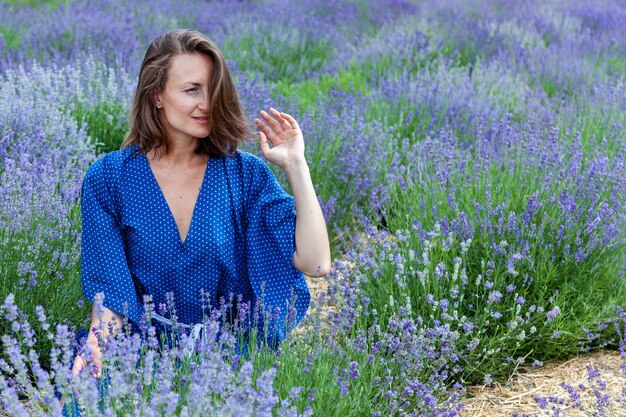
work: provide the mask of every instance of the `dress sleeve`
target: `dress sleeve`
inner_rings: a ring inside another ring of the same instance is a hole
[[[268,166],[260,159],[250,155],[252,168],[246,193],[246,220],[247,267],[251,284],[257,298],[263,296],[263,303],[267,311],[275,312],[276,308],[280,309],[279,314],[274,316],[268,326],[270,341],[279,342],[302,320],[309,306],[310,296],[304,275],[291,264],[295,251],[295,228],[296,214],[294,198],[283,189]]]
[[[103,306],[124,316],[124,303],[128,305],[127,318],[137,326],[139,322],[140,310],[134,283],[127,264],[123,241],[120,231],[118,215],[116,211],[110,188],[105,167],[108,155],[93,164],[85,175],[82,185],[81,194],[82,238],[81,244],[82,286],[83,294],[86,299],[93,301],[96,293],[104,292]]]

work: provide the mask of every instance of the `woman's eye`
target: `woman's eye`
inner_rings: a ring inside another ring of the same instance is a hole
[[[183,90],[187,93],[193,92],[197,91],[197,88],[193,87],[195,88],[189,88],[191,89]]]

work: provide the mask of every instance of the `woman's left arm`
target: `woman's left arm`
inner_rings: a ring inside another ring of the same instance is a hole
[[[256,119],[255,121],[260,129],[260,147],[265,158],[282,168],[286,173],[295,201],[297,215],[295,232],[296,250],[292,261],[295,268],[310,276],[324,276],[328,274],[331,266],[330,246],[326,226],[311,178],[309,169],[304,154],[304,142],[302,133],[296,121],[290,116],[271,108],[269,114],[262,110],[261,115],[263,121]]]

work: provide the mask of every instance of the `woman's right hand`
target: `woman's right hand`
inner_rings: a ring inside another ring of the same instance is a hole
[[[103,334],[104,340],[110,336],[115,336],[122,327],[123,320],[121,315],[105,307],[101,306],[104,311],[100,312],[98,306],[95,302],[92,308],[92,321],[90,326],[86,343],[86,347],[91,350],[91,362],[89,363],[79,354],[75,357],[72,369],[71,376],[73,378],[80,373],[91,364],[95,365],[95,372],[91,372],[91,375],[96,378],[100,378],[102,371],[102,364],[101,359],[102,355],[98,339],[94,333],[94,329],[100,328],[101,320],[103,321]],[[113,333],[109,336],[107,328],[113,323]]]
[[[72,379],[79,374],[86,368],[89,369],[89,365],[82,355],[79,354],[75,357],[72,369],[71,376]],[[100,355],[98,355],[92,350],[92,362],[96,368],[96,373],[92,372],[91,376],[98,378],[101,376],[102,368],[102,364],[100,358],[99,360]]]

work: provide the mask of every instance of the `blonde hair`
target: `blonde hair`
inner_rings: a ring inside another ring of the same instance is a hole
[[[240,142],[250,140],[252,133],[235,88],[230,72],[220,51],[210,39],[198,31],[186,29],[178,29],[169,31],[153,40],[148,48],[141,66],[137,87],[129,117],[130,129],[123,142],[122,148],[137,144],[145,154],[152,149],[161,149],[166,155],[169,150],[169,143],[160,113],[156,106],[155,97],[164,90],[172,60],[176,55],[198,53],[206,55],[212,62],[210,82],[209,122],[210,132],[208,136],[199,140],[195,153],[213,156],[233,155]]]

